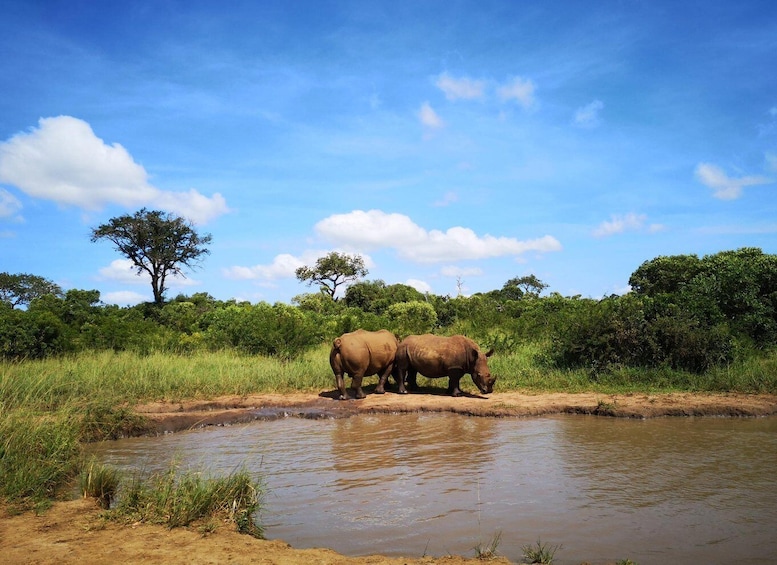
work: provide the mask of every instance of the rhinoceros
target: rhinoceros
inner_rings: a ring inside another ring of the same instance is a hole
[[[398,342],[396,336],[387,330],[369,331],[360,329],[353,332],[344,334],[334,340],[330,354],[330,365],[334,373],[340,400],[344,400],[349,398],[345,385],[344,374],[347,373],[352,378],[351,387],[355,392],[356,399],[366,398],[362,388],[362,381],[365,376],[379,375],[379,385],[374,392],[383,394],[386,381],[394,366],[394,360]]]
[[[460,396],[462,392],[459,387],[461,377],[468,373],[479,390],[484,394],[491,393],[496,379],[491,375],[486,359],[493,354],[493,348],[484,354],[473,340],[462,335],[447,337],[425,334],[408,336],[399,343],[395,358],[395,376],[398,382],[400,394],[406,392],[405,383],[412,391],[417,389],[417,372],[428,378],[449,377],[448,393],[454,396]]]

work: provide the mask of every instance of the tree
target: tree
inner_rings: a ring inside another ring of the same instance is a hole
[[[502,297],[511,300],[519,300],[525,297],[538,297],[540,293],[549,286],[544,283],[534,275],[528,275],[521,277],[515,277],[507,281],[503,286],[501,293]]]
[[[62,289],[57,285],[51,281],[39,276],[28,274],[12,274],[4,272],[0,274],[0,302],[6,303],[13,308],[23,305],[29,305],[31,301],[42,296],[50,294],[60,297],[63,295]]]
[[[204,247],[211,242],[211,234],[200,236],[188,221],[182,218],[159,211],[149,211],[144,208],[132,215],[125,215],[113,218],[107,223],[93,229],[91,237],[92,243],[103,238],[112,242],[118,251],[131,260],[138,274],[145,272],[150,276],[155,304],[161,306],[164,301],[167,278],[171,275],[183,275],[182,267],[194,268],[204,255],[210,252]]]
[[[306,266],[300,267],[295,271],[297,279],[310,285],[318,283],[322,293],[329,295],[334,300],[339,287],[350,282],[357,280],[366,276],[368,272],[364,265],[363,257],[356,255],[352,256],[336,252],[332,252],[327,255],[318,259],[314,268]]]

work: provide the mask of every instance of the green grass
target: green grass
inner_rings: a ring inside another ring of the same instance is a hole
[[[556,545],[552,546],[546,543],[542,543],[540,539],[533,545],[526,545],[522,546],[524,562],[532,564],[541,564],[548,565],[552,563],[557,550],[561,548],[561,545]]]
[[[498,532],[492,539],[490,543],[486,545],[479,543],[473,548],[475,552],[476,557],[481,560],[487,560],[494,559],[497,555],[497,547],[499,546],[501,539],[501,532]]]
[[[181,471],[175,464],[165,472],[145,477],[135,477],[125,485],[121,485],[117,503],[106,516],[110,519],[130,523],[138,521],[165,525],[170,528],[189,526],[201,521],[205,529],[211,529],[215,517],[235,524],[237,531],[262,538],[262,527],[255,522],[254,514],[260,510],[263,491],[260,481],[253,479],[247,471],[241,470],[226,477],[204,477],[196,471]]]

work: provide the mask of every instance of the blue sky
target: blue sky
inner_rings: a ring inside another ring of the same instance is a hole
[[[333,250],[364,256],[371,280],[408,284],[444,296],[496,290],[513,277],[533,274],[559,294],[595,297],[627,292],[629,275],[644,261],[663,255],[711,253],[750,246],[777,253],[777,3],[769,1],[442,1],[407,2],[343,1],[246,2],[150,1],[117,2],[1,0],[0,29],[0,271],[41,275],[68,289],[99,289],[104,303],[131,304],[152,299],[149,281],[135,275],[109,242],[90,242],[91,228],[146,206],[190,218],[199,232],[212,234],[211,252],[198,269],[171,283],[167,297],[204,291],[219,299],[283,302],[313,290],[295,279],[294,270]]]

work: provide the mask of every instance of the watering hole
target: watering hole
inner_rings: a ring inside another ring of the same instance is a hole
[[[558,564],[603,563],[627,558],[642,565],[668,563],[776,563],[777,554],[777,418],[661,418],[641,420],[572,415],[531,418],[488,418],[446,414],[366,414],[334,419],[281,418],[247,424],[201,429],[152,438],[131,438],[91,445],[90,449],[101,461],[127,471],[153,472],[167,469],[172,461],[214,477],[242,469],[262,477],[267,490],[259,517],[268,539],[282,539],[297,548],[328,547],[346,555],[474,555],[476,547],[486,548],[496,540],[498,553],[520,563],[524,546],[557,546],[554,562]]]

